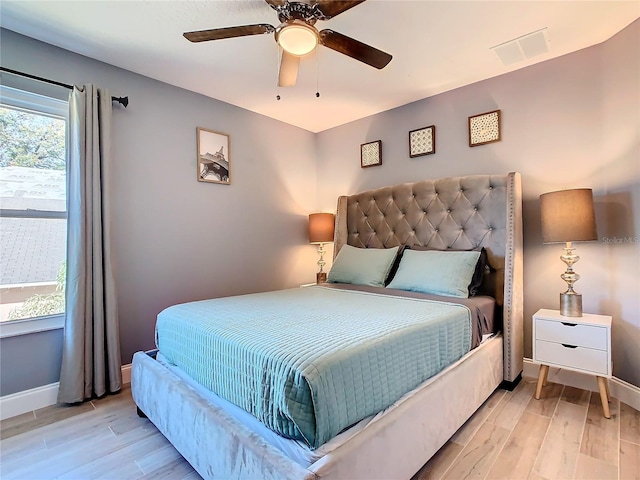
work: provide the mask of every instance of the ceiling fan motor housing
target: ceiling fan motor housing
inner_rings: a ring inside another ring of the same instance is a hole
[[[286,1],[284,5],[276,7],[276,12],[281,23],[288,23],[294,20],[301,20],[309,25],[315,24],[317,19],[323,19],[323,16],[315,4],[311,6],[305,3],[299,2],[290,2]]]

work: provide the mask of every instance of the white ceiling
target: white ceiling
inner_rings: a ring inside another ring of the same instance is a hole
[[[278,49],[271,34],[192,44],[182,37],[182,32],[255,23],[278,24],[276,13],[262,0],[208,1],[47,1],[1,0],[0,5],[0,26],[98,60],[251,110],[313,132],[317,132],[420,99],[569,53],[605,41],[640,16],[640,1],[427,1],[369,0],[328,21],[317,23],[319,29],[330,28],[392,54],[394,60],[380,71],[324,47],[302,59],[297,86],[277,89]],[[549,52],[507,67],[490,48],[526,34],[546,28]]]

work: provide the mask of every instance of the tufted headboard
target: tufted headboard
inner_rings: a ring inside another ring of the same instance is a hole
[[[338,198],[334,244],[334,257],[344,244],[362,248],[388,248],[401,245],[419,245],[439,249],[467,250],[479,247],[486,247],[491,274],[485,276],[483,290],[496,298],[496,304],[502,308],[504,343],[504,381],[514,382],[522,371],[523,361],[523,333],[522,200],[520,174],[512,172],[506,175],[477,175],[416,182],[371,190]]]

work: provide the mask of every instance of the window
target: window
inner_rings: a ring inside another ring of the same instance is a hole
[[[64,284],[66,273],[66,135],[68,102],[12,88],[0,86],[0,325],[34,319],[40,319],[64,313]]]

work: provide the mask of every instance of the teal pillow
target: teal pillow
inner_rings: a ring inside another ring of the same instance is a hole
[[[480,251],[425,251],[405,250],[394,278],[389,284],[389,288],[462,298],[467,298],[469,294],[468,287],[472,279],[480,255]]]
[[[386,249],[370,248],[358,248],[348,245],[344,245],[340,250],[328,274],[327,282],[332,283],[344,283],[374,286],[385,286],[385,281],[390,271],[398,251],[398,246]]]

